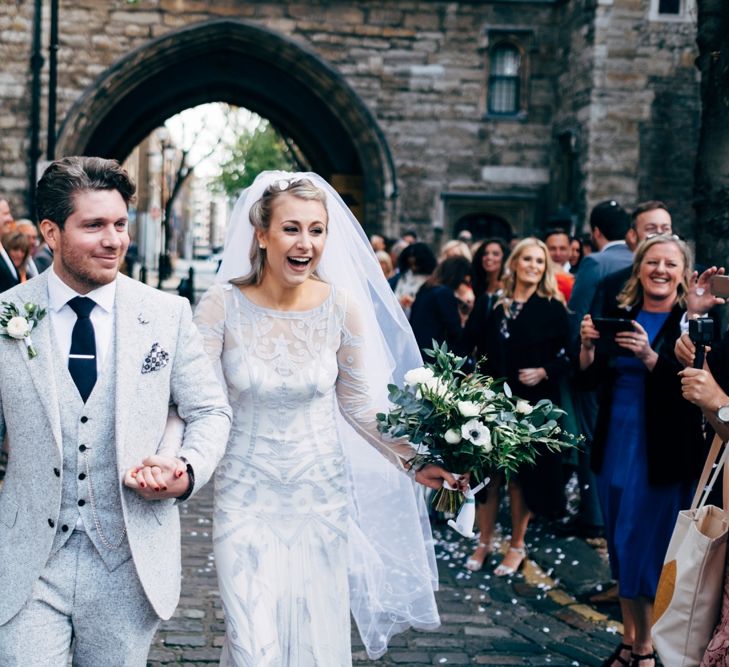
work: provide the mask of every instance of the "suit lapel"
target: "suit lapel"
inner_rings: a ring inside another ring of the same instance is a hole
[[[27,371],[35,386],[40,402],[46,413],[58,451],[62,454],[62,440],[59,405],[52,355],[54,348],[51,338],[52,330],[49,312],[38,324],[31,334],[33,344],[38,354],[33,360],[28,357],[26,346],[18,340],[17,349],[24,361]],[[28,283],[23,297],[15,297],[13,300],[20,309],[24,303],[31,302],[48,311],[48,304],[47,273]]]
[[[134,403],[141,374],[142,363],[147,349],[147,337],[143,335],[142,327],[152,318],[146,311],[146,302],[139,290],[135,290],[133,281],[125,276],[119,274],[115,300],[115,325],[116,351],[115,355],[116,383],[115,389],[116,407],[115,433],[117,453],[124,452],[126,427],[131,407]]]

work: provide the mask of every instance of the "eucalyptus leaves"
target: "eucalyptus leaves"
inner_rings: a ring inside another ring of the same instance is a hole
[[[534,464],[540,447],[555,450],[574,445],[574,437],[560,428],[558,421],[565,412],[546,399],[533,404],[513,396],[507,383],[476,373],[467,375],[462,370],[466,360],[451,353],[445,344],[441,346],[434,342],[432,353],[435,362],[407,372],[403,388],[389,384],[389,397],[392,407],[389,412],[377,414],[379,431],[393,437],[406,437],[417,451],[412,463],[416,466],[436,463],[455,473],[469,473],[477,481],[483,480],[491,469],[501,469],[507,476],[525,464]],[[460,494],[443,491],[436,498],[436,507],[443,511],[454,511],[461,502]]]

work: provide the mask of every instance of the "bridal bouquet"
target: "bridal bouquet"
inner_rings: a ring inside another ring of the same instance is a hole
[[[428,351],[435,360],[405,374],[405,386],[388,385],[391,411],[377,414],[378,430],[394,438],[406,437],[417,451],[410,463],[417,467],[433,462],[456,474],[470,473],[476,481],[483,481],[490,470],[502,470],[507,476],[523,464],[534,464],[538,453],[538,444],[554,451],[574,444],[575,437],[560,428],[558,421],[565,412],[546,399],[533,404],[513,396],[508,384],[478,373],[466,374],[462,370],[466,360],[451,353],[445,344],[439,346],[434,342],[434,349]],[[462,493],[443,488],[435,495],[434,504],[438,511],[455,512],[463,500]]]

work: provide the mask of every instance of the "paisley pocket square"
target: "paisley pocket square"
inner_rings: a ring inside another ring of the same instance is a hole
[[[166,366],[169,360],[169,353],[164,350],[157,342],[155,342],[145,357],[142,369],[142,374],[153,372],[161,369]]]

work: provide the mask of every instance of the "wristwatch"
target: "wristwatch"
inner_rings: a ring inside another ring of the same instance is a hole
[[[186,491],[182,495],[177,498],[177,501],[180,502],[187,500],[193,492],[195,481],[194,471],[191,465],[187,459],[183,456],[177,457],[184,463],[185,463],[188,476],[188,487]]]
[[[729,423],[729,403],[724,405],[720,406],[716,412],[716,417],[718,421],[724,424]]]

